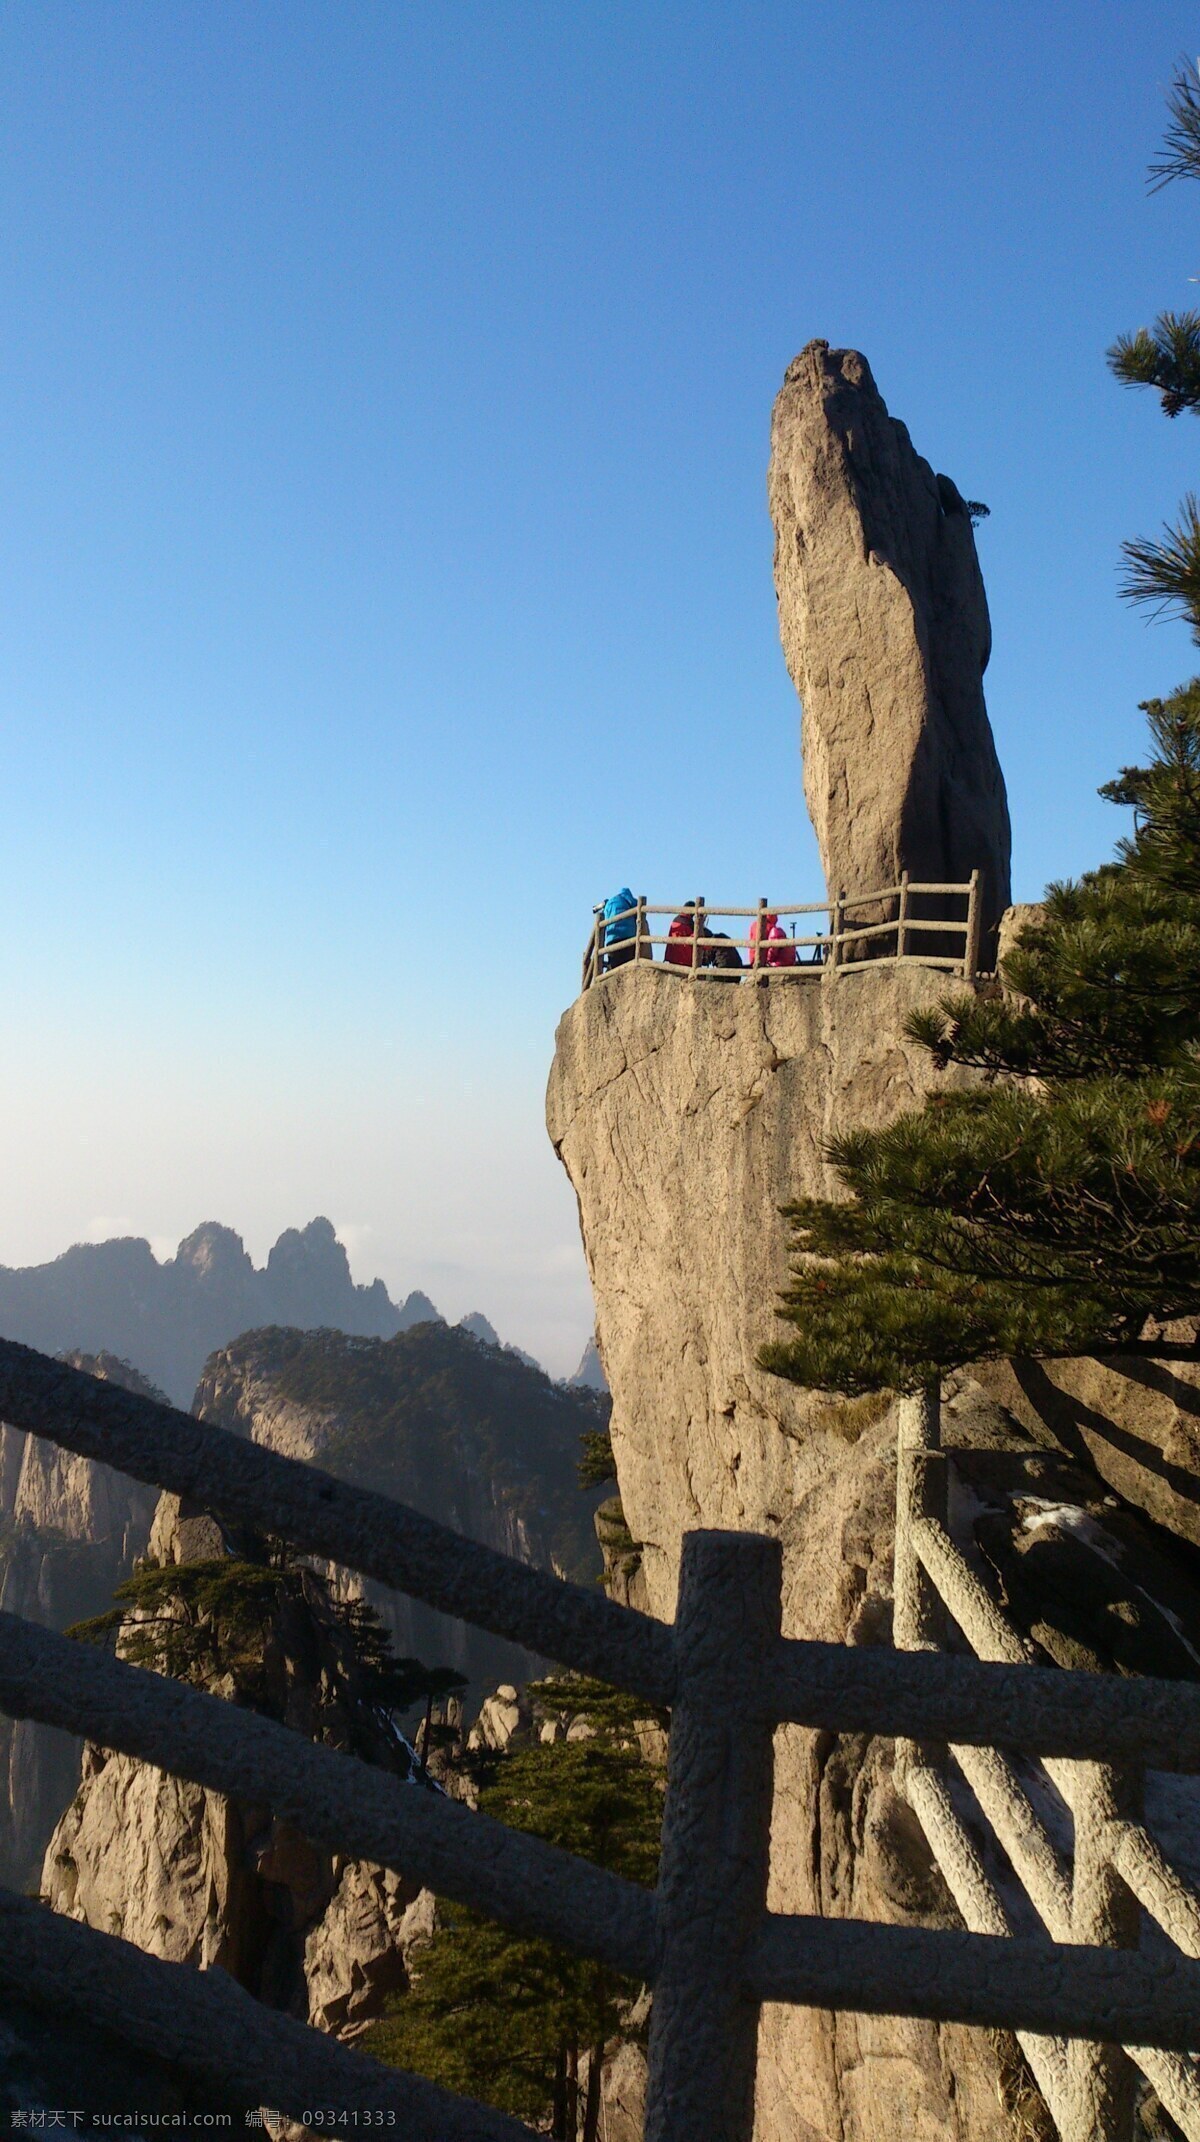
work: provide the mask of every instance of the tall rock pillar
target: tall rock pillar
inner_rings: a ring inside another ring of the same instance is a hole
[[[901,870],[924,882],[963,883],[976,868],[983,872],[985,946],[1009,900],[1010,829],[1005,790],[985,707],[982,680],[990,650],[990,625],[970,515],[956,486],[916,454],[904,425],[890,416],[864,356],[815,340],[790,365],[773,411],[768,488],[775,533],[775,581],[784,654],[801,701],[805,791],[831,893],[862,894],[896,883]]]

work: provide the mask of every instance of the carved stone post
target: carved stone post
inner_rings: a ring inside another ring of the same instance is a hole
[[[1140,1911],[1137,1902],[1115,1869],[1111,1854],[1114,1821],[1141,1818],[1142,1778],[1134,1767],[1082,1762],[1072,1765],[1073,1806],[1075,1833],[1071,1937],[1077,1942],[1132,1948],[1138,1945]],[[1121,2045],[1074,2039],[1068,2046],[1067,2120],[1062,2125],[1063,2142],[1130,2142],[1134,2129],[1137,2072]]]
[[[938,1456],[941,1440],[941,1386],[933,1385],[924,1391],[897,1400],[897,1478],[893,1591],[893,1640],[898,1650],[938,1649],[944,1637],[945,1616],[938,1593],[918,1558],[913,1537],[913,1523],[923,1516],[945,1517],[945,1474]],[[896,1782],[903,1792],[912,1767],[926,1764],[940,1770],[944,1765],[944,1749],[922,1748],[907,1739],[896,1741]]]
[[[685,1537],[675,1629],[679,1678],[672,1714],[659,1888],[661,1957],[651,2019],[645,2142],[752,2142],[759,2006],[742,1991],[744,1958],[765,1913],[773,1780],[773,1728],[765,1708],[771,1651],[781,1632],[781,1550],[778,1542],[754,1535],[707,1530]]]
[[[919,1517],[945,1518],[944,1470],[937,1457],[941,1441],[941,1389],[934,1384],[926,1390],[897,1400],[897,1482],[894,1569],[894,1641],[899,1650],[938,1649],[943,1635],[944,1617],[936,1590],[917,1557],[911,1529]]]

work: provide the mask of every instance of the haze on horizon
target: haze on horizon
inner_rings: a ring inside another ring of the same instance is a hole
[[[558,1375],[574,1369],[592,1316],[573,1198],[541,1123],[556,1016],[575,993],[592,902],[626,881],[664,900],[821,897],[800,784],[797,708],[777,642],[764,478],[770,406],[788,360],[813,334],[861,348],[919,450],[992,511],[978,538],[995,631],[987,698],[1013,810],[1015,898],[1102,859],[1122,828],[1094,791],[1142,747],[1138,705],[1197,666],[1182,626],[1148,624],[1115,598],[1121,538],[1155,532],[1194,480],[1194,432],[1111,382],[1103,353],[1118,332],[1192,300],[1196,229],[1186,191],[1145,192],[1172,62],[1195,43],[1194,9],[917,0],[906,9],[694,6],[408,10],[310,0],[129,0],[116,12],[13,0],[0,16],[7,132],[0,160],[5,285],[0,711],[8,741],[3,879],[7,990],[0,1263],[42,1262],[77,1240],[143,1233],[162,1257],[204,1219],[237,1229],[258,1264],[280,1231],[327,1212],[348,1248],[355,1280],[425,1291],[451,1319],[475,1308]]]

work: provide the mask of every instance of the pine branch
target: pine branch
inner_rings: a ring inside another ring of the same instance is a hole
[[[1177,179],[1200,177],[1200,76],[1188,60],[1182,58],[1176,66],[1167,99],[1169,122],[1158,157],[1149,165],[1148,182],[1151,191],[1157,191]]]
[[[1181,612],[1193,627],[1193,635],[1200,641],[1200,506],[1194,493],[1186,494],[1181,504],[1179,525],[1165,524],[1162,540],[1133,539],[1121,545],[1126,568],[1120,591],[1128,601],[1152,604],[1157,615]]]

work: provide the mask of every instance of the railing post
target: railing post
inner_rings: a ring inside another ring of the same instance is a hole
[[[838,891],[831,915],[830,965],[835,969],[841,964],[841,939],[845,916],[846,897],[845,888]]]
[[[1074,1942],[1121,1948],[1138,1947],[1140,1912],[1138,1903],[1117,1872],[1111,1857],[1112,1822],[1141,1818],[1142,1778],[1137,1767],[1081,1762],[1073,1765],[1074,1863],[1071,1936]],[[1061,2122],[1062,2142],[1130,2142],[1134,2129],[1137,2072],[1121,2045],[1074,2039],[1068,2045],[1066,2121]]]
[[[897,1476],[893,1582],[893,1641],[898,1650],[938,1650],[945,1636],[945,1616],[938,1593],[916,1553],[912,1527],[918,1518],[929,1516],[945,1521],[945,1478],[942,1464],[927,1462],[941,1447],[941,1386],[935,1383],[919,1393],[901,1396],[897,1402]],[[925,1765],[939,1771],[944,1765],[944,1750],[920,1747],[909,1740],[896,1740],[896,1778],[902,1791],[911,1766]]]
[[[982,909],[981,893],[982,889],[982,872],[978,869],[974,869],[971,876],[968,893],[967,927],[964,946],[963,967],[963,979],[973,981],[978,973],[980,952]]]
[[[653,947],[645,948],[645,927],[647,896],[641,894],[637,899],[637,912],[635,938],[635,963],[640,961],[645,957],[653,958]]]
[[[743,1989],[744,1957],[761,1924],[766,1902],[772,1798],[773,1742],[768,1683],[771,1655],[780,1633],[782,1560],[779,1542],[751,1534],[699,1530],[684,1538],[675,1630],[679,1688],[672,1708],[658,1900],[661,1951],[651,2014],[645,2142],[751,2142],[759,2008]]]
[[[912,1529],[915,1519],[932,1516],[944,1522],[945,1510],[944,1475],[941,1465],[926,1462],[929,1454],[941,1451],[941,1403],[939,1386],[933,1385],[916,1394],[903,1396],[897,1401],[897,1484],[894,1571],[894,1641],[897,1649],[939,1649],[944,1626],[939,1596],[916,1554]]]
[[[909,872],[906,870],[901,873],[897,921],[897,939],[896,956],[899,963],[903,958],[908,902]]]
[[[755,928],[754,949],[751,965],[756,972],[764,963],[763,946],[765,933],[764,926],[765,915],[768,911],[768,902],[765,895],[758,900],[758,911]]]
[[[699,966],[699,958],[701,917],[704,911],[704,896],[699,896],[694,903],[691,970],[694,976]]]

